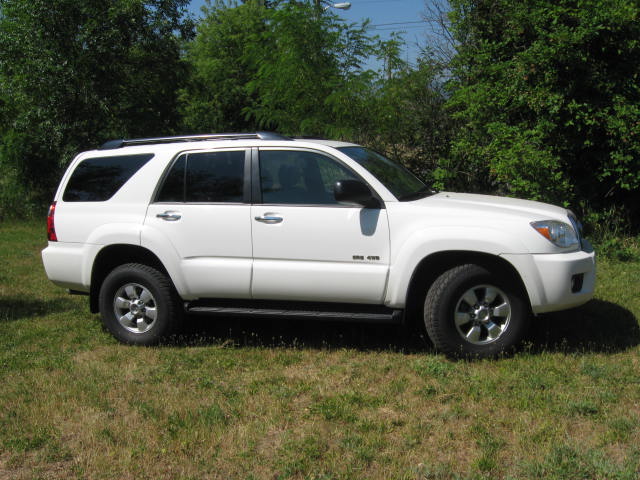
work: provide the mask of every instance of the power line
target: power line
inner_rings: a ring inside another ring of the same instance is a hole
[[[370,25],[372,27],[388,26],[395,25],[417,24],[422,24],[427,22],[420,20],[422,21],[410,21],[398,22],[386,23]]]
[[[392,28],[394,27],[386,28],[376,28],[373,30],[378,31],[400,31],[408,29],[412,29],[423,28],[423,27],[415,25],[413,26],[409,26],[402,28]]]

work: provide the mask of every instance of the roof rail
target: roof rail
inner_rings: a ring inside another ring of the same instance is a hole
[[[165,143],[186,142],[196,141],[219,140],[249,139],[272,140],[293,140],[292,138],[272,132],[256,132],[254,133],[232,133],[206,134],[178,136],[147,138],[131,139],[122,139],[110,140],[101,145],[97,150],[105,150],[121,148],[125,146],[148,145]]]
[[[301,136],[296,136],[290,137],[295,140],[297,139],[302,140],[329,140],[325,137],[313,135],[299,135]]]

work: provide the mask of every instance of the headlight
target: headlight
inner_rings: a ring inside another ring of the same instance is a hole
[[[583,226],[582,224],[577,218],[573,212],[569,211],[569,213],[568,217],[575,232],[576,232],[580,246],[582,247],[583,231]]]
[[[550,241],[555,245],[561,248],[567,248],[579,246],[579,240],[576,232],[572,226],[566,223],[554,220],[546,220],[542,221],[532,222],[531,225],[535,230]]]

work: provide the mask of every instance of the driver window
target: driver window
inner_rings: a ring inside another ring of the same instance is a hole
[[[288,150],[274,151],[260,151],[260,177],[262,196],[262,203],[267,204],[290,204],[307,205],[324,204],[335,205],[339,203],[334,199],[333,188],[336,181],[346,179],[360,180],[352,172],[333,159],[313,152]]]

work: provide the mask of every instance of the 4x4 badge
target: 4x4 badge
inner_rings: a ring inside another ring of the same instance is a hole
[[[379,261],[381,257],[377,256],[373,256],[369,255],[371,256],[366,256],[366,260],[373,261]],[[365,256],[361,255],[353,255],[353,260],[365,260]]]

